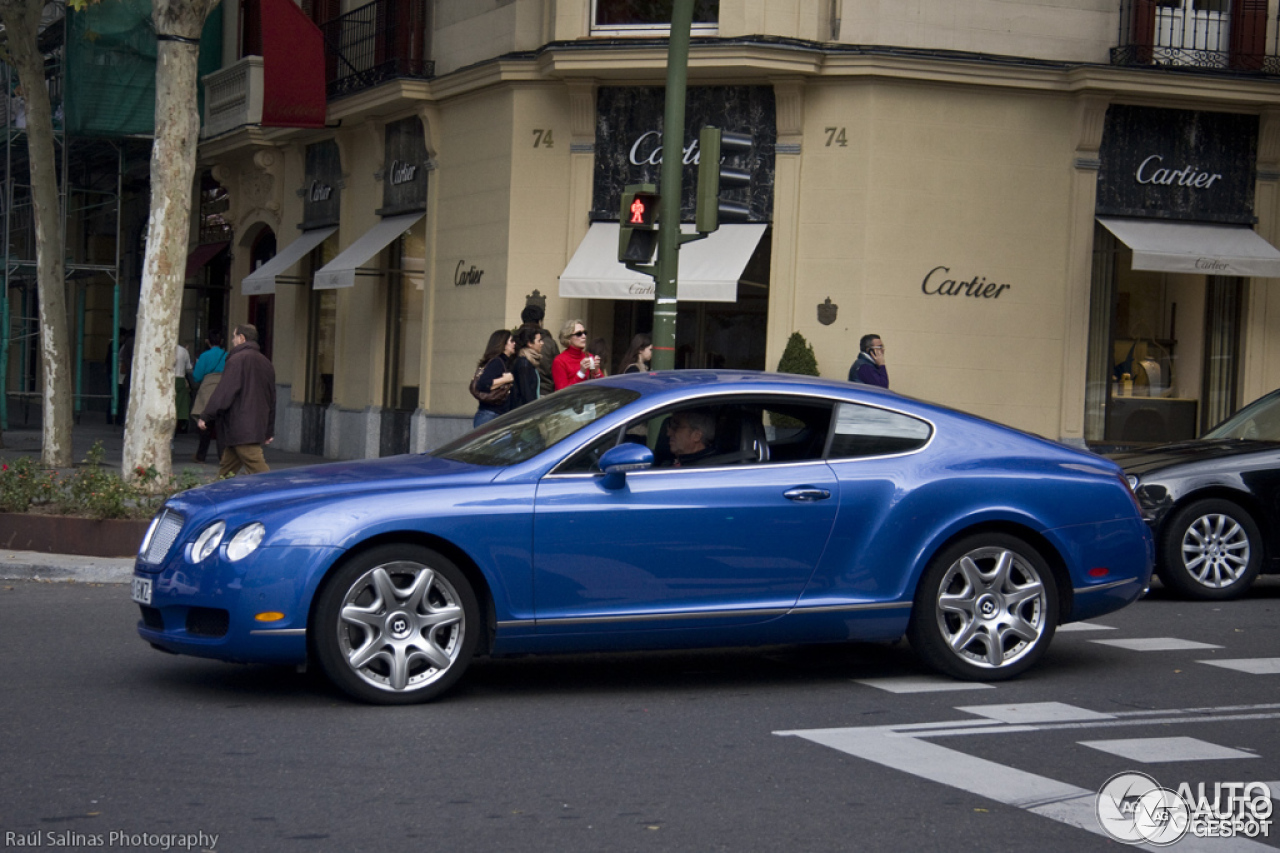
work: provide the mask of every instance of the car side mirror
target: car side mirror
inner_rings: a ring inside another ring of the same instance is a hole
[[[625,472],[649,469],[654,465],[654,454],[646,445],[628,442],[609,448],[600,458],[599,465],[605,476],[605,488],[620,488],[625,480]]]

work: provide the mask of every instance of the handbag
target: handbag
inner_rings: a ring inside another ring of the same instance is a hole
[[[492,407],[498,406],[505,402],[510,393],[513,383],[509,383],[492,388],[487,392],[480,391],[476,384],[488,365],[477,367],[476,372],[469,385],[469,390],[472,396],[482,404]]]
[[[192,413],[197,417],[202,416],[207,405],[222,377],[223,373],[219,371],[208,373],[201,382],[191,409]],[[226,354],[224,352],[221,367],[225,367]]]

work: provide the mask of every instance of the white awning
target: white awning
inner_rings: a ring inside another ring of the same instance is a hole
[[[736,302],[738,283],[768,224],[737,224],[724,225],[705,239],[683,244],[680,250],[677,298],[683,301]],[[654,300],[655,283],[652,277],[632,271],[617,260],[619,235],[618,223],[594,222],[559,279],[561,297],[633,300]],[[682,226],[683,233],[694,233],[692,224]]]
[[[383,218],[328,264],[315,274],[313,289],[331,289],[354,286],[356,274],[362,266],[398,237],[420,220],[426,214],[418,212]]]
[[[274,294],[276,290],[276,279],[300,260],[337,230],[335,226],[304,231],[291,243],[286,246],[274,256],[243,279],[241,287],[243,294],[248,295]]]
[[[1280,277],[1280,251],[1247,226],[1146,219],[1098,217],[1098,221],[1133,251],[1133,270],[1209,275],[1274,278]]]

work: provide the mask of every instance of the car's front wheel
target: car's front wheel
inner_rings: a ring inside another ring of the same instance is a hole
[[[315,653],[326,676],[349,695],[376,704],[408,704],[429,701],[444,692],[460,677],[474,655],[481,623],[478,602],[464,573],[447,558],[427,548],[409,545],[384,545],[359,554],[336,569],[319,596],[311,627]]]
[[[1181,595],[1199,600],[1225,600],[1238,597],[1248,589],[1260,571],[1263,556],[1260,532],[1251,515],[1233,502],[1216,498],[1196,501],[1176,512],[1167,525],[1162,539],[1158,573],[1163,582]]]
[[[999,680],[1016,676],[1035,663],[1048,647],[1057,625],[1058,601],[1054,577],[1043,557],[1024,540],[1007,534],[989,533],[966,537],[938,553],[926,569],[916,593],[908,633],[912,646],[930,666],[948,675],[965,680]]]

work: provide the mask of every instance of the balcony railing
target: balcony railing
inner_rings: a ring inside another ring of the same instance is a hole
[[[345,96],[396,78],[430,78],[434,72],[434,63],[425,58],[426,21],[425,0],[376,0],[320,25],[325,40],[327,93],[330,99]]]
[[[1280,56],[1276,53],[1280,32],[1280,15],[1269,14],[1267,0],[1120,0],[1120,29],[1118,46],[1111,50],[1111,64],[1128,66],[1157,66],[1224,70],[1280,75]]]
[[[242,126],[261,124],[263,108],[263,59],[259,56],[247,56],[230,65],[204,77],[205,91],[205,113],[202,131],[204,138],[213,137]]]

